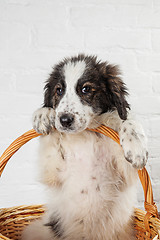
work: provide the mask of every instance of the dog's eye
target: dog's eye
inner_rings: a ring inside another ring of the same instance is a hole
[[[84,86],[81,91],[82,91],[83,95],[84,94],[90,93],[92,89],[91,88],[90,86]]]
[[[63,93],[63,89],[60,87],[59,86],[56,90],[57,95],[61,96]]]

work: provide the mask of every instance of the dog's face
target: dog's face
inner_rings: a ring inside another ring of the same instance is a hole
[[[45,87],[44,107],[52,107],[55,111],[55,126],[58,131],[65,132],[79,132],[87,128],[88,126],[95,117],[96,116],[109,111],[113,111],[117,108],[120,118],[125,120],[127,117],[127,109],[129,106],[125,98],[127,94],[125,86],[119,76],[119,71],[117,67],[110,65],[106,63],[97,62],[96,57],[80,55],[74,58],[66,59],[54,67],[53,71],[50,76]]]

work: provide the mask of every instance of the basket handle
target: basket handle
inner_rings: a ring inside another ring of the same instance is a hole
[[[138,170],[139,179],[140,179],[143,188],[145,200],[144,205],[146,212],[147,212],[145,216],[144,221],[145,227],[148,232],[150,232],[149,221],[149,219],[153,216],[159,218],[158,213],[157,207],[156,204],[153,199],[153,192],[150,178],[148,173],[146,169],[146,168],[141,169],[143,170]]]
[[[149,223],[149,218],[153,216],[158,217],[158,212],[157,207],[154,201],[153,200],[153,194],[151,182],[150,178],[146,169],[146,168],[141,169],[143,170],[138,170],[139,179],[140,179],[143,188],[145,200],[144,205],[146,212],[144,223],[147,231],[150,232]],[[30,140],[41,135],[34,130],[32,129],[22,135],[15,140],[5,151],[0,158],[0,177],[8,161],[15,152],[19,150],[22,146]],[[88,130],[96,132],[101,133],[111,138],[119,144],[120,144],[119,134],[112,129],[103,125],[101,125],[101,126],[95,129],[86,129]]]

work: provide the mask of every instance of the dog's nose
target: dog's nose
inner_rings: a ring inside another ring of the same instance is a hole
[[[72,124],[74,120],[74,116],[71,114],[63,114],[60,118],[60,122],[63,127],[70,127]]]

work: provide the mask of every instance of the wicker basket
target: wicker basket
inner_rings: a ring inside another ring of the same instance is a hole
[[[160,221],[158,217],[158,213],[156,205],[153,200],[153,195],[151,183],[149,176],[145,168],[143,170],[139,170],[138,173],[140,179],[143,187],[145,199],[144,205],[146,212],[139,209],[135,208],[135,218],[134,225],[136,232],[136,238],[140,240],[141,239],[148,239],[146,240],[152,239],[157,235],[160,228]],[[0,240],[20,240],[22,229],[27,225],[33,220],[40,218],[44,212],[46,208],[42,205],[34,205],[32,206],[21,206],[10,208],[6,208],[0,209]],[[15,140],[6,150],[0,158],[0,177],[2,173],[5,166],[12,155],[22,146],[27,142],[32,139],[41,135],[37,133],[33,130],[30,130]],[[104,126],[102,126],[96,129],[89,129],[89,130],[98,132],[110,137],[119,144],[120,143],[118,134],[113,130]]]

